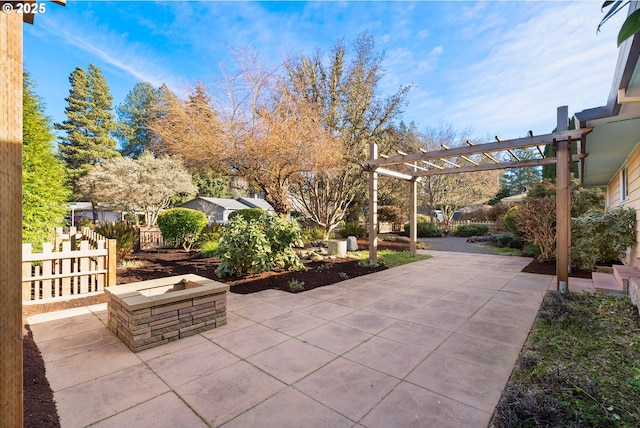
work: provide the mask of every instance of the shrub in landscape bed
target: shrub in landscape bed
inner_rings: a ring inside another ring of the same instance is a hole
[[[366,227],[360,225],[355,223],[346,223],[343,227],[339,232],[340,236],[344,238],[350,236],[354,236],[358,238],[365,238],[368,234]]]
[[[617,208],[603,214],[596,210],[588,212],[580,217],[572,219],[572,265],[587,270],[593,270],[598,262],[617,260],[620,254],[636,242],[634,227],[636,218],[635,211],[631,208]]]
[[[519,232],[516,221],[516,216],[519,206],[513,206],[505,213],[503,218],[506,228],[513,234],[519,235]]]
[[[258,273],[278,268],[303,270],[304,267],[292,247],[303,245],[301,230],[297,222],[288,220],[280,215],[270,215],[263,211],[260,216],[249,221],[242,216],[234,216],[223,228],[218,247],[213,253],[221,262],[216,270],[216,274],[221,277],[233,275],[244,275],[250,273]]]
[[[538,258],[539,257],[541,253],[540,249],[537,245],[533,244],[527,244],[522,248],[521,255],[523,255],[521,256]]]
[[[176,247],[181,246],[186,250],[189,251],[194,243],[197,242],[199,235],[208,222],[205,214],[199,211],[185,208],[174,208],[161,213],[158,217],[157,223],[166,242],[170,243]]]
[[[303,238],[305,242],[310,242],[324,240],[326,232],[324,228],[317,226],[308,226],[303,228]]]
[[[438,226],[434,223],[430,222],[417,222],[417,238],[436,237],[442,237],[442,232]],[[404,227],[405,232],[408,234],[410,233],[410,225],[407,223]]]
[[[463,237],[480,236],[487,235],[489,231],[489,226],[482,224],[470,224],[468,225],[463,225],[458,227],[453,233],[454,236]]]
[[[94,230],[101,235],[107,238],[116,240],[117,256],[119,259],[126,258],[134,251],[135,247],[139,242],[139,229],[133,225],[126,222],[120,221],[121,222],[101,223],[96,225]]]
[[[234,211],[229,214],[228,219],[229,221],[233,219],[238,216],[243,217],[246,221],[250,221],[259,219],[265,211],[259,208],[250,208],[244,209]]]
[[[506,247],[510,248],[521,249],[523,245],[521,238],[519,236],[509,233],[503,233],[497,235],[496,239],[500,247]]]
[[[546,261],[551,260],[554,256],[556,237],[556,231],[555,227],[556,217],[556,203],[555,198],[548,197],[527,199],[522,202],[515,214],[515,220],[519,231],[521,235],[527,243],[535,244],[540,250],[540,255],[536,258],[540,261]]]
[[[222,226],[218,224],[211,224],[213,225],[208,225],[204,227],[200,233],[197,244],[198,247],[202,248],[206,244],[210,242],[217,242],[221,234]]]

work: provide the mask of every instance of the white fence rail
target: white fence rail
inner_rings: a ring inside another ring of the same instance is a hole
[[[104,287],[116,285],[116,241],[112,239],[107,239],[88,228],[82,228],[81,234],[77,234],[75,228],[71,228],[67,234],[59,233],[55,243],[44,243],[42,252],[33,254],[31,244],[22,244],[22,302],[35,302],[53,299],[60,300],[85,295],[102,291]]]

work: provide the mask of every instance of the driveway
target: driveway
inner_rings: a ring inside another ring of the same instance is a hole
[[[467,238],[448,236],[447,237],[437,238],[419,238],[418,241],[428,243],[428,250],[453,252],[464,253],[495,255],[495,252],[476,244],[467,243]]]

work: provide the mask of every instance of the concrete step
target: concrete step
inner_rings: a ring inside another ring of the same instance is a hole
[[[631,266],[621,265],[613,265],[613,274],[620,285],[623,289],[625,294],[627,293],[629,278],[634,277],[640,277],[640,271],[636,268]]]
[[[613,294],[625,294],[622,285],[618,282],[616,278],[613,274],[597,272],[593,272],[592,275],[593,283],[595,287],[596,291],[608,293]]]

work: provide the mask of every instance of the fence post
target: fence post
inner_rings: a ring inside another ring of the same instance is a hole
[[[115,286],[117,281],[116,273],[117,267],[117,260],[116,239],[107,239],[108,255],[108,264],[107,271],[108,269],[107,278],[107,287]]]

